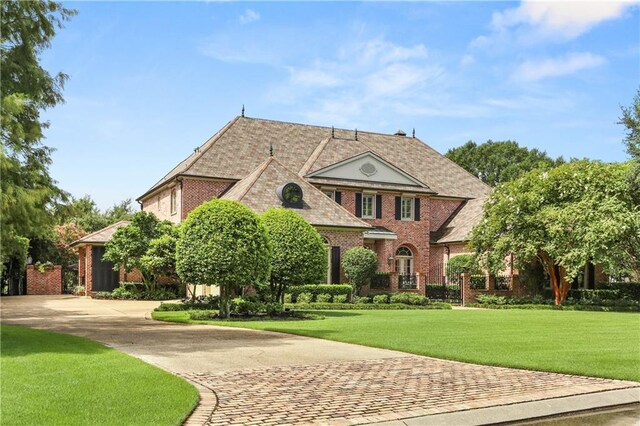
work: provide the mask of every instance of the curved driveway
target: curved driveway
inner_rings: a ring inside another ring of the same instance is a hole
[[[565,412],[639,402],[640,396],[639,383],[468,364],[410,355],[403,353],[286,334],[202,325],[184,325],[151,321],[147,315],[159,302],[95,300],[71,296],[20,296],[0,298],[0,315],[2,322],[62,332],[91,338],[187,378],[197,385],[201,393],[201,403],[186,424],[215,425],[300,424],[348,425],[391,421],[394,425],[421,424],[491,424]]]
[[[98,341],[174,373],[217,373],[231,370],[262,367],[303,365],[351,360],[376,359],[407,356],[403,353],[280,333],[203,325],[185,325],[150,320],[150,312],[160,303],[151,301],[126,301],[98,300],[67,295],[59,296],[25,296],[3,297],[0,301],[0,317],[3,323],[21,325],[82,336]]]

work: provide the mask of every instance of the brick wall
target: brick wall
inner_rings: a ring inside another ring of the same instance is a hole
[[[508,290],[495,290],[495,280],[493,277],[489,277],[487,281],[487,287],[484,289],[472,289],[470,275],[465,273],[463,276],[463,302],[464,304],[477,302],[476,297],[482,294],[489,294],[499,296],[510,297],[519,296],[517,297],[525,296],[527,293],[525,288],[520,284],[519,275],[511,275],[511,288]]]
[[[430,211],[431,211],[430,222],[430,230],[433,232],[438,230],[447,220],[451,215],[463,202],[459,200],[439,199],[431,199],[430,202],[431,206]]]
[[[210,200],[215,197],[219,197],[231,187],[236,182],[206,180],[198,179],[184,178],[182,182],[182,219],[186,218],[189,212],[203,203]]]
[[[39,268],[34,265],[27,265],[26,272],[27,295],[55,295],[62,294],[62,268],[59,264],[50,268],[46,268],[44,272],[40,272]]]
[[[362,231],[341,231],[329,229],[318,229],[318,230],[319,234],[329,241],[329,246],[339,246],[340,248],[341,260],[343,257],[345,252],[351,248],[356,247],[363,247]],[[341,282],[346,283],[347,281],[341,266]]]
[[[178,224],[182,219],[180,212],[180,208],[182,196],[182,192],[179,184],[171,188],[167,188],[148,198],[141,202],[143,211],[155,214],[160,220],[167,220]],[[176,192],[176,213],[171,213],[171,194],[174,189]]]
[[[382,226],[396,233],[398,237],[397,240],[386,240],[386,242],[378,242],[376,250],[380,260],[379,268],[381,272],[389,272],[395,268],[393,262],[390,268],[386,260],[389,256],[394,257],[397,248],[404,245],[412,250],[414,257],[414,272],[425,273],[429,269],[430,209],[430,199],[426,197],[420,197],[420,221],[403,221],[395,219],[395,198],[398,194],[382,193],[382,219],[362,219],[373,226]],[[356,191],[350,191],[342,190],[342,206],[355,215],[355,197]]]

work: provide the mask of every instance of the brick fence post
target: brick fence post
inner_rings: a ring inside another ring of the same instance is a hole
[[[27,265],[26,272],[27,284],[27,295],[57,295],[62,294],[62,266],[58,265],[45,268],[44,272],[40,272],[39,268],[35,265]]]

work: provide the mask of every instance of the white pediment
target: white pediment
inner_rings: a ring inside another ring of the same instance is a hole
[[[340,179],[397,184],[423,187],[426,186],[416,179],[371,152],[366,152],[359,155],[320,169],[307,175],[309,177],[316,177]]]

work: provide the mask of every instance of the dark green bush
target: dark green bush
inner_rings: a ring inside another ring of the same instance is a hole
[[[371,278],[375,275],[378,265],[378,261],[376,253],[369,249],[364,247],[354,247],[346,251],[342,259],[342,266],[346,276],[353,288],[353,295],[359,294],[361,288],[370,282]]]
[[[498,296],[490,294],[480,294],[476,296],[476,300],[477,300],[479,304],[486,305],[502,305],[506,304],[506,298],[502,296]]]
[[[348,295],[342,294],[338,295],[333,296],[333,302],[339,304],[343,304],[347,303],[348,299]]]
[[[324,293],[320,294],[319,293],[316,297],[316,302],[321,303],[330,303],[332,299],[332,295]]]
[[[397,293],[390,296],[390,304],[397,304],[399,303],[411,305],[426,305],[429,303],[429,299],[425,296],[413,293]]]
[[[367,304],[371,302],[371,300],[369,297],[365,297],[355,296],[353,299],[353,303],[358,304]]]
[[[312,293],[304,292],[306,293],[301,293],[297,295],[296,302],[299,303],[311,303],[313,300],[313,295]]]
[[[347,295],[347,296],[351,294],[352,288],[349,284],[318,284],[314,285],[312,284],[310,285],[302,285],[292,286],[288,288],[288,291],[291,295],[294,301],[297,299],[298,294],[303,293],[309,293],[315,296],[319,294],[328,294],[333,296],[340,295]]]
[[[599,289],[608,290],[619,290],[619,297],[633,300],[640,301],[640,282],[607,282],[603,283],[599,283],[598,286]]]
[[[447,303],[437,302],[426,305],[413,305],[393,303],[387,304],[359,304],[337,303],[313,303],[293,304],[288,306],[297,310],[390,310],[443,309],[451,309],[451,305]]]
[[[277,316],[281,315],[284,311],[284,305],[280,303],[270,302],[265,304],[265,312],[270,316]]]
[[[373,298],[373,303],[377,305],[382,304],[388,304],[389,302],[389,295],[383,294],[379,295],[375,295]]]
[[[236,314],[253,315],[266,311],[266,307],[264,303],[258,301],[254,301],[244,298],[236,297],[231,302],[231,312]]]

